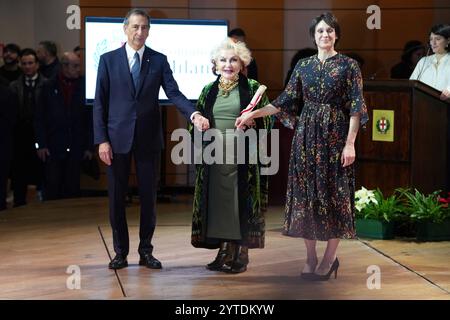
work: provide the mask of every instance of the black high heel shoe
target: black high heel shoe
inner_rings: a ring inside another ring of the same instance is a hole
[[[329,280],[330,277],[333,272],[334,272],[334,277],[336,280],[337,276],[337,271],[339,267],[339,261],[337,257],[336,258],[327,274],[323,275],[314,274],[314,280],[317,281],[325,281]]]

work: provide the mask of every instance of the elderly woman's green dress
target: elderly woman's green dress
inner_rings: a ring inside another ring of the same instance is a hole
[[[231,163],[217,164],[208,164],[204,163],[197,165],[196,172],[191,241],[193,246],[204,248],[218,248],[223,240],[239,241],[242,245],[251,248],[264,248],[265,225],[264,216],[261,207],[267,192],[267,179],[261,178],[260,163],[247,163],[241,164]],[[236,135],[225,130],[230,129],[235,129],[234,124],[241,111],[247,106],[259,86],[258,82],[247,78],[241,74],[239,78],[239,84],[225,97],[220,94],[218,86],[218,80],[205,86],[197,103],[197,108],[210,122],[210,127],[220,131],[225,145],[232,145]],[[257,119],[255,129],[269,130],[271,126],[271,117]],[[269,101],[265,94],[256,108],[266,105]],[[203,142],[203,151],[208,146],[209,142]],[[248,145],[246,151],[247,157],[249,150]]]

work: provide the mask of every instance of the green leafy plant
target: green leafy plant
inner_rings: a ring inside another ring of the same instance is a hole
[[[411,220],[416,222],[423,221],[431,222],[436,223],[441,223],[445,220],[450,218],[450,212],[449,208],[444,205],[441,201],[439,195],[441,191],[435,191],[432,193],[427,195],[423,194],[416,189],[415,188],[414,193],[409,189],[397,189],[401,196],[405,198],[405,209],[409,216]]]
[[[362,219],[371,219],[389,222],[397,219],[405,209],[399,196],[395,193],[387,198],[384,197],[380,189],[372,190],[368,190],[363,187],[363,188],[355,193],[355,206],[357,210],[356,217]]]

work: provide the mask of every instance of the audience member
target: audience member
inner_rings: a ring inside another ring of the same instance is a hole
[[[404,47],[400,62],[391,68],[391,79],[409,79],[415,68],[418,62],[425,54],[425,47],[422,42],[415,40],[411,40],[406,43]]]
[[[15,94],[18,99],[18,103],[17,118],[13,133],[13,160],[11,168],[11,181],[14,188],[14,207],[26,205],[28,185],[36,185],[39,198],[42,189],[43,167],[36,154],[36,138],[34,130],[34,121],[36,110],[37,101],[39,100],[46,79],[38,73],[39,65],[36,53],[33,49],[28,48],[21,51],[20,56],[20,64],[23,74],[15,81],[10,84],[11,91]]]
[[[20,51],[20,47],[16,44],[10,43],[5,46],[3,50],[3,57],[4,65],[0,69],[0,77],[3,77],[1,82],[5,83],[5,79],[8,84],[17,79],[21,75],[21,71],[19,67],[19,59],[18,59]]]
[[[57,55],[57,47],[55,43],[51,41],[41,41],[38,46],[36,51],[40,64],[40,71],[46,78],[51,79],[57,76],[59,72],[60,68],[60,64]]]
[[[74,52],[66,52],[61,59],[61,69],[58,75],[45,85],[38,107],[35,124],[38,144],[38,156],[45,163],[44,200],[50,200],[80,196],[80,181],[81,161],[87,158],[92,159],[93,144],[91,140],[92,120],[92,111],[84,105],[85,98],[84,91],[85,85],[84,78],[80,77],[80,59]]]
[[[258,70],[255,58],[253,57],[250,63],[247,67],[245,67],[244,73],[247,77],[251,79],[258,80]],[[247,44],[246,41],[246,35],[243,29],[239,28],[236,28],[229,31],[228,36],[229,37],[236,41],[241,41]]]

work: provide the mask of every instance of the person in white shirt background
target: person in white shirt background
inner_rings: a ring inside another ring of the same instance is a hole
[[[430,49],[432,50],[433,54],[422,58],[418,63],[413,72],[409,80],[418,80],[442,92],[440,98],[444,100],[450,101],[450,25],[439,24],[432,27],[430,31],[429,41]]]

